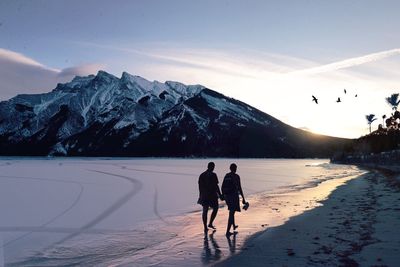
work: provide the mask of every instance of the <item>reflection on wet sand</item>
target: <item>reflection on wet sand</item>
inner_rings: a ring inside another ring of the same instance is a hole
[[[307,210],[312,209],[320,205],[320,201],[326,199],[334,189],[363,173],[355,168],[351,174],[342,175],[349,167],[339,167],[325,174],[333,179],[311,184],[309,188],[295,186],[291,187],[285,187],[278,189],[274,192],[269,192],[252,195],[248,199],[252,207],[237,214],[237,221],[240,226],[239,232],[226,238],[224,229],[228,215],[228,211],[225,205],[221,205],[220,209],[214,223],[218,230],[204,233],[201,221],[201,211],[186,214],[181,217],[166,218],[174,222],[163,226],[163,231],[169,231],[178,235],[167,241],[140,251],[136,254],[123,260],[121,266],[171,266],[207,266],[217,264],[228,257],[248,249],[246,240],[251,236],[259,231],[264,231],[276,226],[284,224],[290,217],[298,215]]]
[[[204,237],[203,250],[201,259],[203,264],[206,265],[211,264],[209,263],[215,262],[220,260],[222,255],[220,248],[217,242],[214,237],[216,230],[215,230],[210,233],[209,235],[206,231],[206,233],[204,233]],[[211,247],[210,245],[211,242]]]
[[[236,237],[237,233],[235,232],[232,236],[232,240],[231,237],[227,237],[228,247],[229,245],[229,250],[231,255],[235,254],[236,250]]]

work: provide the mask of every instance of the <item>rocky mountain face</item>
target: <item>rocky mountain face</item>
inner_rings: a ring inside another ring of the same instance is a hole
[[[123,73],[121,79],[102,71],[95,76],[75,77],[70,83],[60,84],[52,91],[48,93],[32,95],[19,95],[7,101],[0,102],[0,155],[35,155],[40,156],[51,155],[74,156],[156,156],[189,157],[282,157],[288,158],[311,157],[329,157],[351,140],[317,135],[294,128],[240,101],[230,98],[199,85],[185,85],[181,83],[168,81],[164,83],[148,81],[138,76]]]

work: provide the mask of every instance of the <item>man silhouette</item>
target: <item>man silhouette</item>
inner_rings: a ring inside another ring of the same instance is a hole
[[[218,185],[218,180],[217,176],[213,171],[215,167],[214,162],[209,162],[208,165],[207,170],[200,175],[198,180],[199,190],[199,195],[198,204],[201,204],[203,206],[202,219],[205,233],[209,228],[216,229],[213,223],[216,217],[218,210],[218,196],[223,200],[222,195],[220,189]],[[210,220],[207,226],[207,221],[208,211],[210,207],[213,209],[211,215]]]
[[[248,205],[245,200],[240,180],[240,175],[236,174],[237,168],[236,164],[232,163],[230,166],[230,171],[232,172],[226,174],[223,181],[222,188],[223,195],[227,204],[229,212],[228,223],[227,225],[226,236],[229,237],[234,234],[230,230],[232,225],[234,230],[238,227],[235,223],[235,219],[234,216],[236,211],[240,212],[239,193],[242,197],[242,204]]]

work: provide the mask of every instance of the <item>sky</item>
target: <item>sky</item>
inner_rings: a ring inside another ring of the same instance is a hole
[[[284,1],[253,0],[243,1],[204,0],[200,1],[174,0],[111,1],[95,0],[34,0],[30,1],[12,0],[0,0],[0,102],[22,93],[45,93],[55,88],[58,82],[67,82],[77,75],[96,74],[98,70],[104,70],[119,77],[123,71],[152,80],[164,81],[171,80],[191,84],[200,84],[251,105],[290,125],[317,133],[334,136],[354,138],[367,134],[370,130],[364,115],[375,114],[378,119],[372,126],[374,130],[382,120],[382,115],[390,115],[391,109],[384,98],[400,91],[400,15],[400,1],[340,1]],[[312,94],[318,98],[319,104],[312,103]],[[338,96],[343,102],[336,103]]]

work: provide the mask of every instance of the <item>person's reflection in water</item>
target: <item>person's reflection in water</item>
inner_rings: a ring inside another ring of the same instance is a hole
[[[235,254],[236,250],[236,237],[237,233],[235,233],[232,235],[233,237],[232,239],[228,238],[227,239],[228,244],[229,248],[229,250],[232,255]]]
[[[204,235],[204,244],[202,256],[202,262],[205,266],[206,265],[212,262],[215,262],[221,259],[221,251],[219,246],[214,238],[214,234],[216,231],[214,230],[209,236],[206,232]],[[210,245],[211,242],[211,247]]]

